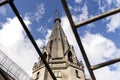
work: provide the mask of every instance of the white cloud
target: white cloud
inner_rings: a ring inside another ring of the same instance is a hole
[[[120,7],[120,0],[94,0],[98,2],[99,8],[102,12],[104,12],[117,7]],[[106,26],[107,26],[108,30],[106,31],[111,32],[115,32],[115,30],[120,28],[120,19],[119,21],[120,14],[116,14],[116,15],[111,16],[106,19],[107,23],[108,22]]]
[[[120,5],[120,0],[95,0],[93,1],[97,1],[99,6],[99,9],[103,12],[105,12],[107,9],[119,7]]]
[[[43,34],[44,34],[48,31],[45,29],[45,26],[41,26],[36,30],[39,32]]]
[[[116,2],[118,7],[119,5],[120,7],[120,0],[116,0],[115,4]]]
[[[93,65],[106,61],[106,59],[112,59],[116,57],[120,56],[119,54],[120,52],[120,48],[119,50],[111,40],[104,37],[100,34],[92,34],[88,32],[82,37],[82,42],[84,46],[84,48],[86,52],[91,64]],[[95,73],[97,80],[114,80],[112,79],[117,80],[119,80],[120,73],[119,69],[120,71],[120,65],[115,65],[113,66],[117,69],[115,70],[110,70],[110,67],[106,67],[96,70],[95,69]],[[115,76],[117,77],[114,77]]]
[[[95,27],[95,24],[93,23],[89,23],[91,24],[86,25],[91,28]]]
[[[37,39],[36,42],[37,44],[40,48],[41,50],[42,48],[45,44],[44,39]]]
[[[49,39],[50,33],[51,35],[51,30],[49,29],[46,30],[47,34],[45,35],[45,39],[40,39],[36,40],[36,41],[38,45],[41,49],[46,45]]]
[[[38,56],[35,49],[34,48],[32,44],[26,36],[26,35],[20,23],[17,18],[18,17],[13,17],[15,18],[7,18],[7,21],[5,23],[1,23],[0,25],[2,28],[0,30],[0,49],[16,63],[30,75],[32,74],[32,70],[34,63],[38,61]],[[40,48],[44,46],[47,42],[49,36],[51,32],[52,31],[48,29],[46,30],[47,34],[45,37],[45,39],[37,39],[36,41],[38,45]],[[30,30],[30,25],[31,23],[29,19],[30,18],[25,16],[24,21]]]
[[[80,6],[75,5],[74,7],[74,11],[77,12],[81,11],[81,10]]]
[[[51,16],[48,20],[48,24],[49,23],[53,21],[53,18]]]
[[[99,34],[97,34],[85,33],[87,34],[83,36],[82,39],[83,44],[85,48],[85,50],[89,57],[92,64],[94,64],[106,61],[106,58],[113,58],[113,55],[119,53],[120,51],[120,50],[116,48],[115,44],[109,39],[106,38]]]
[[[106,4],[100,0],[98,1],[97,1],[99,5],[99,10],[102,10],[100,11],[105,12],[106,6],[108,5],[104,5]]]
[[[106,19],[110,22],[107,23],[108,32],[115,32],[116,29],[120,29],[120,21],[119,17],[120,19],[120,14],[116,14],[116,15],[111,16]]]
[[[1,25],[2,27],[2,29],[0,31],[0,49],[14,61],[20,66],[28,73],[31,74],[33,65],[37,59],[38,56],[30,41],[29,42],[28,38],[25,37],[25,34],[23,29],[21,25],[16,17],[12,18],[8,18],[7,21],[8,22],[6,22]],[[29,26],[31,22],[28,20],[24,20],[27,26]]]
[[[75,0],[76,3],[81,3],[82,0]]]
[[[41,16],[46,13],[45,12],[44,4],[40,4],[37,8],[37,12],[34,13],[35,15],[36,20],[38,21],[43,17]]]
[[[6,14],[7,9],[3,6],[1,7],[0,8],[0,14],[4,15],[5,14]]]
[[[68,8],[71,10],[74,8],[69,4],[68,3]]]
[[[88,18],[88,9],[87,5],[84,5],[81,9],[81,14],[79,15],[74,15],[72,16],[75,23],[79,23],[79,22]]]
[[[111,71],[109,68],[110,67],[106,67],[102,68],[98,70],[95,71],[95,73],[97,80],[119,80],[120,78],[120,70]],[[116,66],[119,67],[120,67],[120,66]]]
[[[45,37],[45,42],[47,45],[48,38],[50,37],[52,30],[48,29],[47,30],[47,35]]]
[[[39,23],[39,21],[43,16],[45,13],[45,8],[43,3],[41,4],[39,4],[35,10],[34,12],[26,13],[25,14],[25,18],[27,15],[28,19],[29,17],[31,21],[38,21]]]

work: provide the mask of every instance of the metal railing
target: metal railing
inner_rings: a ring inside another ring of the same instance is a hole
[[[7,56],[0,50],[0,69],[4,70],[6,73],[16,80],[32,80],[32,78],[20,67]],[[6,74],[6,76],[7,76],[7,75]]]
[[[75,37],[77,41],[79,48],[80,49],[85,62],[88,69],[90,75],[92,79],[92,80],[96,80],[95,76],[93,72],[95,69],[98,69],[105,66],[115,63],[120,61],[120,58],[117,58],[106,62],[91,66],[91,65],[87,56],[84,48],[78,33],[77,30],[78,27],[82,27],[82,26],[95,21],[102,19],[109,16],[117,13],[120,12],[120,8],[115,9],[104,13],[91,18],[81,22],[78,24],[74,24],[72,17],[68,8],[68,6],[66,0],[61,0],[61,1],[63,5],[63,7],[65,11],[69,21]],[[23,20],[20,15],[18,11],[13,2],[13,0],[5,0],[1,2],[0,1],[0,6],[5,5],[7,3],[10,5],[15,14],[18,18],[25,31],[32,43],[36,50],[38,54],[41,58],[42,59],[44,64],[45,64],[45,66],[53,79],[53,80],[57,80],[54,74],[44,58],[43,58],[42,54],[35,41],[28,29],[24,22],[23,21]]]

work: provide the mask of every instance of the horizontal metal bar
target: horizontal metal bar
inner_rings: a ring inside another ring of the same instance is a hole
[[[80,24],[75,24],[75,28],[82,27],[82,26],[90,23],[101,19],[109,16],[117,13],[120,12],[120,8],[116,8],[116,9],[111,10],[102,14],[96,16],[88,19],[79,23]]]
[[[92,80],[96,80],[93,72],[91,68],[89,67],[91,66],[87,57],[86,53],[84,49],[81,41],[76,29],[72,18],[70,12],[68,8],[68,6],[66,2],[66,0],[61,0],[62,3],[65,11],[67,15],[69,21],[71,25],[71,27],[76,39],[80,50],[81,50],[82,55],[84,59],[89,72],[92,79]]]
[[[117,59],[110,60],[106,62],[101,63],[93,66],[91,66],[92,71],[93,70],[103,67],[110,65],[115,63],[120,62],[120,58],[115,58]]]
[[[32,43],[38,54],[41,58],[43,62],[45,65],[45,66],[53,79],[53,80],[57,80],[55,76],[50,67],[43,56],[41,52],[34,39],[32,35],[25,24],[17,9],[12,1],[9,2],[9,3],[12,9],[19,20],[25,31],[28,37]]]

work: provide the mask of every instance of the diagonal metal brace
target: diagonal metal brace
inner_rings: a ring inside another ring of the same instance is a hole
[[[17,17],[25,31],[28,37],[32,43],[38,54],[41,58],[43,62],[45,65],[45,66],[53,79],[53,80],[57,80],[55,76],[50,67],[44,58],[41,52],[34,39],[32,35],[25,24],[17,9],[14,4],[13,1],[10,1],[9,4]]]

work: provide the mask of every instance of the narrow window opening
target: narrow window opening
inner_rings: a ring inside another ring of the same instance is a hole
[[[43,56],[46,60],[47,58],[47,54],[48,53],[44,52]]]
[[[69,51],[68,56],[68,60],[71,62],[73,62],[72,55],[71,51]]]
[[[80,78],[78,71],[79,70],[75,70],[76,76],[78,78]]]
[[[62,76],[61,71],[54,71],[54,73],[57,79],[58,78],[62,78]]]
[[[36,79],[34,80],[38,80],[39,78],[40,73],[38,72],[36,76]]]

